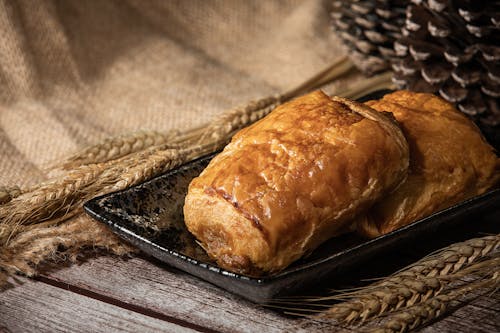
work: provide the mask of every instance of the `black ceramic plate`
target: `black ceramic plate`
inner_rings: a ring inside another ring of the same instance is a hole
[[[337,237],[325,243],[306,258],[302,259],[279,273],[259,278],[254,278],[233,273],[220,268],[210,260],[186,229],[183,220],[182,209],[189,182],[202,171],[214,155],[210,155],[189,163],[132,188],[93,199],[86,203],[84,207],[87,213],[96,219],[109,225],[114,232],[143,251],[170,265],[182,270],[255,302],[264,303],[269,302],[274,298],[293,294],[316,285],[321,281],[329,281],[350,271],[364,269],[369,261],[379,260],[384,253],[395,253],[412,247],[421,248],[425,244],[422,255],[452,242],[485,233],[499,232],[500,208],[500,190],[495,190],[475,198],[471,199],[400,229],[372,240],[364,240],[352,235]],[[366,98],[379,98],[384,91]]]

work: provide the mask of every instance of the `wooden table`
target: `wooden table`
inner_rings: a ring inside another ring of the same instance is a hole
[[[103,256],[88,260],[84,263],[48,272],[35,280],[20,277],[13,287],[0,294],[0,331],[11,332],[210,332],[350,332],[357,331],[334,326],[330,324],[303,319],[293,319],[244,300],[196,278],[147,257],[138,257],[126,260],[114,257]],[[462,307],[444,319],[421,330],[425,332],[500,332],[500,302],[498,293],[478,298]]]

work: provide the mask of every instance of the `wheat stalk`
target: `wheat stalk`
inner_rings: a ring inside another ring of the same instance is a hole
[[[272,111],[277,106],[283,102],[281,94],[264,98],[256,101],[252,101],[244,106],[235,108],[219,117],[206,127],[205,132],[200,139],[200,143],[208,140],[227,141],[236,131],[247,126],[252,123],[262,118]]]
[[[75,261],[77,257],[81,252],[83,248],[93,249],[102,248],[118,255],[122,255],[136,251],[133,248],[123,242],[103,225],[89,218],[80,211],[78,216],[67,223],[56,226],[44,226],[38,225],[38,227],[22,234],[4,247],[0,253],[0,286],[5,285],[8,275],[21,274],[28,276],[35,276],[37,273],[37,266],[49,258],[56,262],[63,260]]]
[[[34,190],[21,195],[0,207],[0,219],[2,222],[0,232],[0,245],[6,244],[10,238],[16,234],[20,225],[32,224],[58,217],[60,213],[68,213],[73,206],[85,199],[84,190],[97,179],[104,169],[98,165],[90,165],[81,167],[71,172],[61,179],[57,179],[42,184]]]
[[[55,170],[60,169],[67,170],[71,170],[83,165],[87,165],[101,163],[115,160],[149,148],[163,146],[167,143],[170,148],[186,148],[198,141],[200,136],[204,131],[204,126],[194,128],[182,133],[177,130],[173,130],[166,133],[161,133],[154,131],[141,131],[124,134],[114,137],[107,138],[96,144],[86,148],[76,153],[60,163],[55,164],[51,169]]]
[[[283,93],[270,96],[253,101],[229,111],[218,117],[212,122],[205,127],[205,131],[199,140],[202,142],[208,140],[214,140],[222,142],[226,142],[239,130],[253,123],[269,114],[274,108],[283,103],[306,92],[316,89],[333,80],[351,71],[354,67],[351,61],[347,58],[343,57],[325,69],[299,85]]]
[[[353,99],[357,99],[372,92],[383,89],[396,89],[392,81],[392,72],[384,72],[364,80],[360,82],[357,82],[352,86],[345,87],[345,89],[337,91],[336,95],[347,98]]]
[[[473,265],[467,269],[465,269],[462,275],[474,274],[479,275],[475,282],[463,284],[457,287],[452,288],[446,292],[418,303],[393,314],[387,319],[386,319],[382,328],[377,328],[371,331],[375,333],[407,332],[423,326],[443,316],[450,308],[454,302],[462,298],[467,294],[480,289],[495,290],[500,284],[500,258],[496,257]]]
[[[107,138],[100,142],[92,146],[90,146],[71,156],[61,163],[60,167],[69,170],[82,165],[95,164],[109,161],[115,159],[143,150],[152,146],[162,144],[170,140],[179,133],[174,133],[164,134],[154,131],[139,131],[121,135],[116,137]]]
[[[111,178],[115,177],[115,180],[109,182],[110,186],[105,186],[99,194],[117,191],[139,183],[149,179],[158,174],[162,173],[196,158],[200,157],[214,151],[215,147],[219,146],[219,142],[211,142],[201,145],[183,149],[152,149],[147,156],[141,159],[134,161],[134,165],[129,165],[125,168],[121,167],[123,169],[121,174],[117,180],[115,174],[119,170],[107,170],[106,173]]]
[[[360,322],[392,312],[402,308],[414,305],[432,298],[440,293],[451,278],[456,278],[463,274],[463,268],[482,259],[498,249],[500,242],[500,235],[478,238],[455,244],[443,250],[422,259],[416,263],[399,272],[372,285],[360,289],[326,297],[321,297],[311,301],[318,301],[332,300],[343,301],[332,306],[326,311],[316,316],[322,318],[334,319],[340,323],[350,324]]]
[[[60,179],[54,180],[43,184],[33,191],[22,195],[0,207],[0,218],[2,222],[0,233],[0,244],[6,244],[13,237],[22,230],[22,226],[48,221],[55,224],[66,217],[71,216],[87,200],[94,196],[120,190],[136,184],[200,156],[212,151],[217,142],[184,149],[170,149],[168,145],[151,148],[128,157],[123,158],[117,162],[100,164],[84,165],[70,172]]]
[[[333,66],[319,74],[314,78],[291,90],[285,93],[264,98],[248,103],[248,104],[225,113],[207,126],[204,134],[200,140],[204,141],[208,139],[221,140],[224,138],[228,139],[239,130],[253,123],[262,118],[272,111],[277,106],[302,93],[313,89],[322,85],[330,80],[332,76],[337,76],[345,71],[350,70],[349,63],[340,62],[337,67]],[[371,92],[381,89],[389,89],[394,88],[391,79],[392,73],[386,72],[365,80],[353,87],[337,92],[337,95],[348,98],[356,99]]]

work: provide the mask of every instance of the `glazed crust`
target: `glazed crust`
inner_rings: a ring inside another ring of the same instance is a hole
[[[380,100],[365,103],[378,111],[391,112],[400,124],[410,146],[410,168],[408,178],[396,191],[376,204],[358,224],[358,231],[367,237],[377,237],[466,199],[483,193],[498,184],[500,177],[500,161],[495,154],[493,148],[489,146],[476,126],[465,116],[459,112],[450,104],[431,94],[415,93],[404,90],[386,95]]]
[[[202,244],[209,254],[222,267],[235,272],[253,275],[281,270],[331,237],[342,232],[348,222],[382,196],[402,182],[406,176],[409,152],[405,138],[394,120],[359,103],[336,97],[331,98],[319,91],[294,100],[279,107],[266,117],[235,135],[230,143],[189,186],[184,208],[185,221],[188,228]]]

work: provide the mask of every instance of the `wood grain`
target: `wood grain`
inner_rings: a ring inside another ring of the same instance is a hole
[[[437,332],[444,333],[469,332],[483,332],[487,333],[494,332],[500,332],[500,295],[498,292],[494,294],[489,294],[479,297],[468,304],[464,304],[460,307],[441,320],[432,324],[432,325],[421,330],[424,333],[433,333]]]
[[[185,332],[196,332],[191,329],[153,318],[68,291],[39,282],[35,282],[24,278],[20,278],[22,284],[1,293],[0,298],[0,332],[34,332],[38,333],[45,332]]]
[[[47,274],[46,278],[59,283],[87,290],[127,304],[133,304],[162,315],[175,317],[212,330],[224,332],[318,332],[327,330],[333,332],[349,332],[329,323],[314,322],[309,320],[289,318],[275,312],[244,300],[196,278],[160,263],[154,264],[140,258],[135,258],[125,261],[110,257],[101,257],[89,261],[79,266],[75,266]]]
[[[81,265],[62,269],[45,275],[51,281],[72,288],[80,288],[99,295],[104,295],[110,299],[118,300],[124,304],[130,304],[163,316],[172,316],[211,330],[225,332],[349,332],[344,328],[337,327],[332,324],[292,318],[283,316],[275,312],[251,303],[196,278],[156,261],[151,262],[142,258],[134,258],[126,261],[110,257],[100,257],[89,261]],[[447,317],[422,330],[427,333],[442,332],[499,332],[500,304],[498,294],[483,296],[460,308]]]

